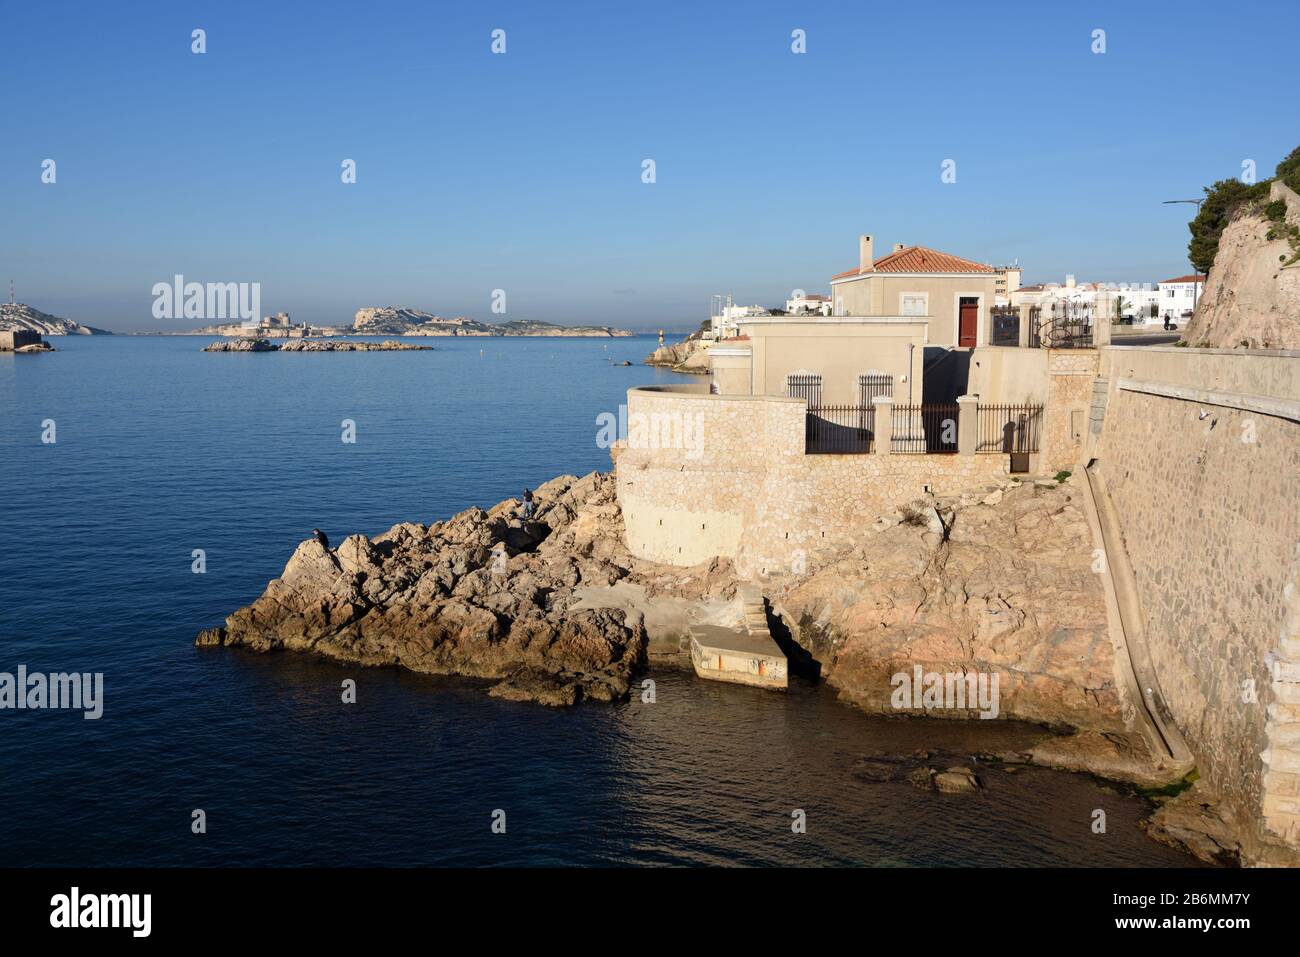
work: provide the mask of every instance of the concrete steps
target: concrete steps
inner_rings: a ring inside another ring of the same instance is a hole
[[[776,690],[785,690],[788,685],[788,662],[769,632],[764,601],[761,590],[754,584],[746,584],[739,587],[744,623],[743,630],[710,625],[692,625],[690,643],[692,663],[697,675],[704,679],[737,683]]]

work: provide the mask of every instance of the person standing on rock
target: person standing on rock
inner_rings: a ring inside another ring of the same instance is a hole
[[[531,519],[534,511],[534,498],[531,489],[525,487],[523,494],[523,518],[527,520]]]
[[[328,536],[321,530],[316,527],[313,531],[313,539],[322,547],[334,566],[342,573],[343,569],[340,559],[331,551]]]

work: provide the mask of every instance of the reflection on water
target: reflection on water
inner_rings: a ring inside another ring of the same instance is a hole
[[[1001,723],[874,719],[838,702],[830,690],[796,683],[787,695],[704,681],[676,668],[654,669],[657,702],[556,710],[488,698],[482,682],[414,676],[390,669],[359,672],[312,659],[220,650],[194,651],[205,686],[225,689],[237,706],[207,709],[209,723],[172,728],[165,744],[103,755],[84,770],[114,789],[55,815],[41,803],[4,798],[3,845],[42,863],[185,864],[456,865],[1125,865],[1188,864],[1188,859],[1145,838],[1135,825],[1146,804],[1081,776],[1031,768],[980,767],[985,789],[976,794],[941,795],[872,774],[873,756],[931,751],[930,764],[947,767],[980,752],[1017,748],[1041,735],[1037,728]],[[48,828],[97,836],[93,844],[78,846],[36,839],[39,829],[13,827],[15,811]],[[197,838],[186,833],[191,807],[205,808],[210,833]],[[344,676],[358,677],[357,705],[342,706],[338,689]],[[493,836],[488,825],[495,809],[506,811],[507,834]],[[1093,809],[1108,813],[1108,833],[1090,832]],[[791,832],[794,809],[806,812],[807,834]]]

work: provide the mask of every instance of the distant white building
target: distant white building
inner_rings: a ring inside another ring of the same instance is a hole
[[[1161,281],[1158,285],[1159,289],[1159,307],[1161,317],[1177,320],[1190,317],[1202,293],[1205,279],[1205,275],[1187,275]]]
[[[816,294],[808,294],[786,300],[785,308],[788,316],[808,314],[827,316],[831,314],[832,303],[830,297]]]
[[[1048,301],[1065,302],[1086,307],[1095,307],[1099,295],[1104,295],[1117,304],[1119,317],[1131,317],[1135,323],[1159,322],[1163,316],[1163,293],[1152,282],[1077,282],[1073,275],[1067,275],[1063,283],[1051,282],[1021,287],[1010,295],[1012,306],[1041,304]],[[1152,316],[1152,306],[1156,306],[1156,316]]]
[[[730,293],[726,296],[714,296],[711,304],[710,327],[711,336],[715,341],[735,337],[738,333],[737,321],[746,318],[769,316],[770,312],[766,308],[756,305],[736,305],[732,297]]]

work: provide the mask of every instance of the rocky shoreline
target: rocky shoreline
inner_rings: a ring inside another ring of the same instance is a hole
[[[692,374],[707,374],[710,368],[708,354],[701,334],[698,330],[679,343],[668,345],[662,345],[647,357],[645,361],[646,365],[670,368],[673,372]]]
[[[271,652],[307,652],[361,666],[397,666],[419,673],[490,678],[492,696],[557,706],[625,699],[653,661],[687,664],[683,651],[691,623],[738,624],[741,620],[740,580],[729,561],[715,560],[689,569],[659,565],[633,557],[626,548],[613,474],[557,477],[536,489],[536,512],[525,521],[519,500],[509,499],[486,511],[474,508],[432,525],[403,523],[372,539],[352,534],[331,552],[313,540],[301,542],[282,572],[256,601],[198,635],[195,644]],[[1084,772],[1161,794],[1173,806],[1151,836],[1221,861],[1228,839],[1198,843],[1186,836],[1206,812],[1197,804],[1184,813],[1171,799],[1187,786],[1159,769],[1137,733],[1126,730],[1100,584],[1092,572],[1087,525],[1074,488],[1054,482],[1011,482],[951,498],[917,500],[809,556],[807,572],[793,579],[764,581],[773,631],[795,664],[810,665],[844,701],[872,714],[919,717],[929,713],[892,706],[890,676],[918,665],[935,672],[995,672],[1003,676],[1000,716],[1041,726],[1042,737],[1016,754],[988,756],[994,761]],[[918,786],[945,791],[977,790],[979,782],[954,766],[916,771]]]
[[[581,480],[568,475],[541,486],[536,493],[540,507],[529,521],[519,518],[521,503],[511,499],[487,511],[472,508],[442,523],[398,525],[374,539],[352,534],[332,553],[313,540],[301,543],[282,573],[253,604],[232,614],[222,627],[201,632],[196,644],[238,646],[257,651],[306,651],[365,666],[396,665],[421,673],[498,679],[490,693],[505,698],[566,706],[588,698],[607,702],[626,695],[646,653],[646,633],[639,616],[615,609],[574,609],[578,583],[611,585],[621,572],[604,557],[610,543],[599,520],[614,502],[612,478],[592,474]]]

